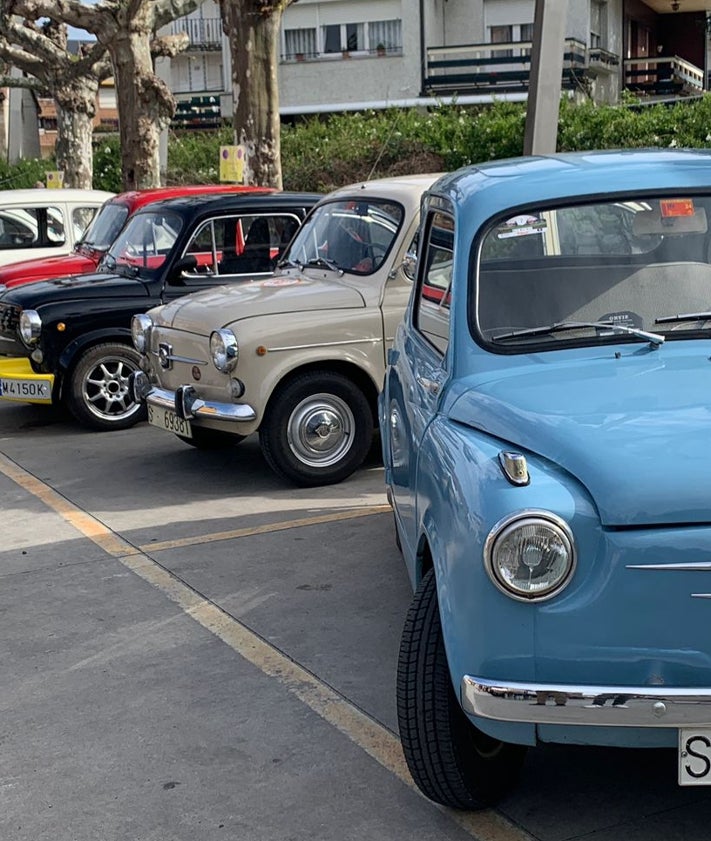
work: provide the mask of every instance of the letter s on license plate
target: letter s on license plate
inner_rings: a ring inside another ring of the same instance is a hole
[[[688,786],[711,785],[711,727],[709,728],[681,729],[679,733],[679,761],[678,778],[680,786]]]
[[[172,432],[185,438],[192,438],[192,431],[190,421],[181,418],[173,411],[167,409],[159,408],[148,404],[148,420],[149,424],[168,431]]]

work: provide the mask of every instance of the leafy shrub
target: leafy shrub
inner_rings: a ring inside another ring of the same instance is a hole
[[[471,107],[435,104],[430,108],[396,109],[313,117],[282,128],[281,141],[283,182],[286,189],[326,192],[343,184],[373,178],[418,172],[450,171],[469,164],[521,155],[523,148],[526,113],[526,104],[496,101],[490,105]],[[620,106],[597,105],[589,101],[577,103],[562,99],[558,130],[558,151],[652,147],[711,148],[711,93],[698,100],[671,105],[640,106],[635,98],[627,95]],[[168,146],[167,183],[217,183],[219,179],[219,147],[233,143],[232,129],[228,127],[215,131],[172,131]],[[119,145],[116,136],[96,135],[94,157],[94,187],[116,191],[121,190]],[[13,166],[0,163],[0,179],[9,187],[30,186],[43,179],[45,171],[53,167],[46,161],[23,161]]]

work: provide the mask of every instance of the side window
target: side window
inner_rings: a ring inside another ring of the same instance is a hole
[[[40,243],[40,226],[37,209],[19,209],[10,208],[0,211],[0,246],[1,250],[35,247]]]
[[[49,206],[46,210],[47,240],[49,244],[56,245],[64,244],[66,237],[63,212],[60,208]],[[42,214],[41,209],[38,213]]]
[[[451,216],[440,211],[430,212],[427,219],[418,261],[420,268],[418,275],[418,284],[415,296],[414,321],[416,329],[438,350],[442,353],[446,352],[449,336],[453,255],[454,222]]]
[[[71,211],[71,217],[75,241],[81,238],[96,214],[98,208],[94,207],[74,207]]]
[[[299,226],[301,221],[296,214],[252,215],[215,220],[216,244],[219,255],[218,270],[220,274],[269,274],[273,272],[277,263]]]

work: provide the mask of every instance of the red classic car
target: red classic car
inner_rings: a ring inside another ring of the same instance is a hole
[[[17,286],[29,282],[86,273],[94,271],[129,217],[146,204],[159,200],[192,195],[244,192],[274,192],[268,187],[248,187],[230,184],[226,185],[187,185],[163,187],[124,192],[109,199],[103,204],[90,225],[71,253],[41,258],[30,259],[16,262],[0,267],[0,290]]]

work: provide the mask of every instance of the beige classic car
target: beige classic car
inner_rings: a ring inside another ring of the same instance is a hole
[[[438,175],[416,175],[360,183],[332,192],[316,206],[290,244],[273,277],[192,294],[133,318],[133,342],[142,356],[141,370],[131,376],[133,397],[147,402],[149,423],[169,431],[195,447],[210,448],[234,444],[257,431],[266,461],[279,475],[303,487],[341,482],[361,465],[371,447],[377,420],[376,400],[383,381],[387,353],[409,298],[421,196]]]

